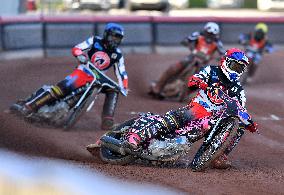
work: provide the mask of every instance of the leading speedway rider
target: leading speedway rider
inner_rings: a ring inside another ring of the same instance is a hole
[[[83,42],[75,46],[72,50],[72,54],[77,58],[80,63],[76,69],[62,81],[51,87],[51,89],[43,91],[42,93],[36,93],[38,95],[27,102],[25,105],[27,112],[35,111],[45,104],[52,102],[69,94],[74,90],[85,85],[88,83],[92,82],[93,78],[83,66],[90,60],[96,67],[104,72],[111,67],[114,67],[115,72],[119,85],[127,94],[128,88],[128,77],[125,69],[124,58],[118,46],[119,46],[124,36],[124,30],[121,25],[114,23],[108,23],[105,28],[102,38],[98,36],[92,36]],[[101,91],[105,94],[105,99],[103,107],[101,128],[104,130],[109,130],[113,128],[114,122],[114,114],[118,98],[118,93],[110,88],[106,88]]]
[[[162,116],[156,115],[147,116],[137,119],[129,133],[126,134],[124,145],[132,150],[136,150],[140,144],[160,134],[173,134],[189,136],[196,135],[197,140],[198,139],[202,138],[210,128],[210,117],[223,108],[223,100],[212,95],[211,90],[213,86],[217,86],[227,93],[230,97],[238,100],[244,108],[246,100],[244,91],[238,80],[247,67],[249,63],[248,59],[244,52],[235,48],[233,48],[228,50],[222,58],[219,66],[207,66],[198,73],[190,77],[188,84],[189,88],[196,88],[200,89],[197,95],[191,100],[187,106],[174,111],[170,111],[163,115]],[[237,131],[237,135],[232,139],[234,140],[221,156],[212,163],[212,166],[216,168],[227,168],[231,166],[231,164],[227,157],[227,156],[237,144],[244,133],[244,128],[254,133],[257,129],[257,124],[255,123],[246,126],[241,122]]]

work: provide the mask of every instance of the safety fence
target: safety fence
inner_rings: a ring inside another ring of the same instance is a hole
[[[180,17],[158,16],[90,16],[74,15],[72,16],[27,16],[5,17],[0,17],[0,49],[3,51],[40,48],[45,50],[60,49],[69,49],[78,43],[84,40],[88,37],[95,34],[101,36],[103,33],[104,27],[107,22],[116,22],[122,24],[125,30],[125,38],[122,46],[142,46],[152,48],[156,46],[177,46],[181,40],[192,32],[201,30],[206,22],[211,21],[217,22],[220,26],[221,32],[220,36],[222,41],[226,44],[232,44],[237,43],[238,37],[241,32],[248,32],[253,30],[254,25],[258,22],[264,22],[268,24],[269,28],[269,37],[272,42],[283,45],[284,41],[283,35],[284,29],[284,17],[269,17],[265,18],[253,17],[244,18],[240,17]]]

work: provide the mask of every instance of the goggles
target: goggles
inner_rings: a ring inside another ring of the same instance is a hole
[[[228,63],[227,64],[229,69],[231,69],[233,71],[237,72],[239,74],[243,73],[246,69],[247,66],[245,62],[244,64],[244,62],[231,59],[228,59]]]

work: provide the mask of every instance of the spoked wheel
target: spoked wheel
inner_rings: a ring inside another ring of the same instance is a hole
[[[194,158],[191,164],[191,168],[195,171],[202,171],[208,167],[211,163],[211,162],[217,158],[221,155],[222,155],[225,150],[229,145],[233,139],[233,138],[237,133],[236,129],[238,125],[238,120],[234,118],[228,118],[228,119],[222,122],[219,128],[218,134],[213,138],[212,142],[208,145],[203,144],[199,149]]]
[[[89,97],[93,95],[89,95],[89,96],[85,98],[81,104],[76,108],[72,108],[69,115],[68,115],[66,120],[63,125],[64,130],[68,131],[69,130],[73,127],[78,120],[83,116],[86,111],[86,106],[90,105],[92,101],[94,101],[95,100],[91,97]],[[97,92],[95,91],[92,93],[96,94]],[[93,90],[97,90],[99,89],[95,89]]]

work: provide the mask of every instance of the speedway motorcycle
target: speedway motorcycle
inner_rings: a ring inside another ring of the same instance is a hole
[[[161,92],[161,96],[164,98],[169,100],[182,102],[186,100],[188,100],[188,96],[193,92],[189,90],[187,86],[187,79],[191,76],[199,72],[202,67],[208,62],[208,55],[200,51],[194,50],[193,50],[192,54],[191,54],[193,58],[192,62],[182,71],[176,76],[173,78],[169,79],[163,88]]]
[[[203,142],[190,164],[186,165],[186,167],[190,167],[195,171],[201,171],[207,168],[211,162],[220,156],[233,140],[237,133],[237,129],[240,121],[241,122],[248,125],[253,123],[250,116],[245,109],[241,106],[237,100],[231,98],[219,88],[209,89],[213,97],[218,98],[223,101],[223,109],[213,115],[213,116],[210,120],[211,126],[207,129],[205,134],[201,137],[189,132],[186,137],[176,134],[160,135],[152,139],[141,144],[137,150],[133,151],[129,149],[125,145],[125,135],[136,121],[145,119],[145,117],[153,116],[155,114],[149,113],[141,114],[138,116],[122,123],[113,130],[106,133],[94,144],[87,145],[87,150],[102,161],[107,163],[124,165],[134,163],[139,159],[155,164],[178,164],[179,160],[187,155],[192,145],[200,139],[204,138]],[[193,121],[190,126],[194,127],[195,123]]]
[[[88,83],[84,86],[79,88],[74,91],[69,95],[50,104],[43,105],[38,111],[32,113],[27,116],[24,116],[24,119],[28,121],[33,123],[37,123],[43,125],[48,125],[56,127],[62,127],[66,130],[70,129],[78,120],[83,114],[90,111],[93,106],[96,99],[102,90],[102,89],[106,87],[115,90],[120,93],[124,96],[126,96],[126,92],[124,89],[120,88],[118,84],[102,72],[89,61],[84,67],[94,78],[91,83]],[[21,100],[11,106],[10,109],[14,113],[22,115],[19,106],[25,104],[26,100]],[[46,85],[41,88],[44,90],[46,90],[51,87]]]

